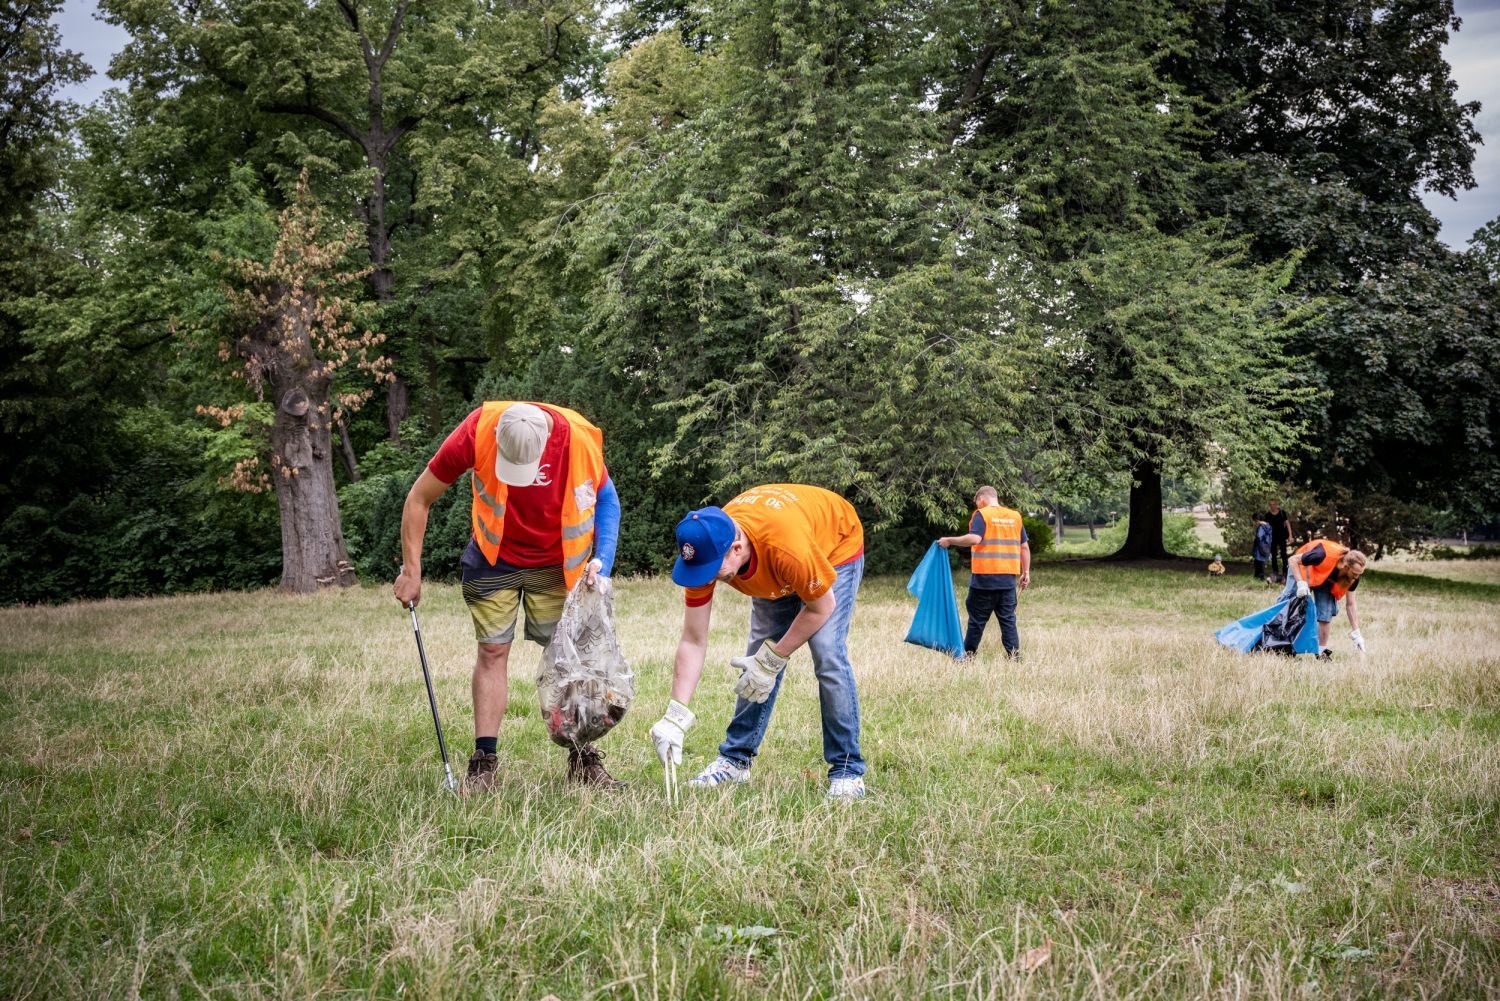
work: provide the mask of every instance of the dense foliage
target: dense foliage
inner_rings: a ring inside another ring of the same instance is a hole
[[[59,4],[0,4],[0,226],[0,399],[3,602],[255,585],[276,580],[287,526],[345,541],[354,571],[369,581],[394,574],[402,497],[444,435],[482,399],[542,399],[577,407],[605,429],[607,460],[624,504],[619,570],[659,572],[680,512],[767,479],[814,481],[850,495],[867,523],[871,570],[907,570],[931,537],[955,531],[981,481],[1030,514],[1093,521],[1128,512],[1118,551],[1140,557],[1190,549],[1161,511],[1217,491],[1239,513],[1279,482],[1294,518],[1383,551],[1500,516],[1500,226],[1491,224],[1465,253],[1443,247],[1419,195],[1470,187],[1477,106],[1460,104],[1440,46],[1457,25],[1450,1],[1100,0],[1026,6],[977,0],[850,0],[483,4],[471,0],[279,3],[104,0],[103,12],[132,38],[110,68],[118,87],[86,109],[57,101],[56,88],[86,72],[47,23]],[[273,460],[273,422],[300,406],[292,384],[230,385],[267,313],[227,308],[249,293],[321,316],[346,293],[391,367],[364,409],[312,402],[307,474],[338,489],[337,509],[227,490]],[[276,223],[306,177],[305,209],[357,238],[309,261],[291,285],[323,291],[305,301],[244,276],[278,273]],[[467,529],[467,488],[460,482],[434,510],[425,566],[451,574]]]

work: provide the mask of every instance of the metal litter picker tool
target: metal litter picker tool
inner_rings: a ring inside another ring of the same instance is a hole
[[[412,624],[420,659],[432,716],[437,736],[444,772],[446,777],[445,786],[450,792],[459,793],[462,791],[451,770],[445,742],[439,718],[436,702],[414,602],[408,603]]]
[[[669,753],[663,758],[664,772],[664,779],[667,801],[671,806],[679,803],[679,791],[677,773],[677,766]]]

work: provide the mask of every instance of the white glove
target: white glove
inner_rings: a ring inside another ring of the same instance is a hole
[[[1354,648],[1363,654],[1366,650],[1365,642],[1360,631],[1358,628],[1351,630],[1350,635]]]
[[[686,731],[695,723],[695,716],[689,708],[675,700],[669,700],[668,708],[662,719],[651,727],[650,736],[660,759],[665,765],[670,760],[672,764],[680,765],[682,761],[683,744]]]
[[[742,673],[734,687],[736,694],[752,703],[765,703],[775,685],[778,676],[788,663],[788,659],[777,655],[768,641],[762,643],[754,655],[731,658],[730,665]]]
[[[1305,598],[1310,594],[1310,589],[1306,580],[1299,577],[1296,581],[1296,592],[1297,596]]]

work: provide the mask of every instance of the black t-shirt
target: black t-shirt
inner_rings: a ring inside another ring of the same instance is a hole
[[[1260,518],[1272,527],[1272,543],[1283,542],[1289,538],[1287,513],[1283,510],[1276,513],[1265,512]]]

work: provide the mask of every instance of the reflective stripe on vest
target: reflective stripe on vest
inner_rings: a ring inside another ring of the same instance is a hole
[[[594,549],[594,509],[598,485],[603,483],[606,475],[602,447],[602,432],[580,414],[567,408],[546,404],[546,409],[568,421],[571,433],[568,450],[567,473],[559,530],[562,546],[565,584],[570,590],[582,575],[583,569]],[[504,533],[507,487],[499,478],[495,468],[498,449],[494,433],[501,417],[512,401],[483,403],[475,437],[475,461],[471,476],[473,495],[471,518],[475,540],[488,561],[494,563],[498,558]]]
[[[998,506],[988,506],[975,512],[984,518],[985,532],[981,541],[971,548],[971,574],[1003,574],[1018,575],[1021,571],[1022,522],[1020,514],[1014,510]]]
[[[1310,589],[1320,587],[1335,573],[1342,558],[1349,550],[1345,547],[1328,539],[1314,539],[1298,549],[1294,555],[1300,557],[1320,545],[1324,548],[1325,557],[1321,563],[1316,566],[1303,566]],[[1337,600],[1343,597],[1347,589],[1336,580],[1330,587],[1333,598]]]

